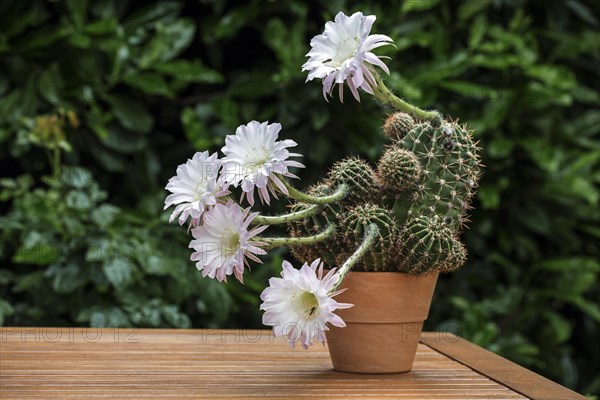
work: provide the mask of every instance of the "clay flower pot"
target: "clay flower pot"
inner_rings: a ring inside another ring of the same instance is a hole
[[[411,371],[423,323],[427,317],[439,272],[418,276],[394,272],[350,272],[340,287],[349,289],[336,297],[336,301],[355,304],[352,308],[335,311],[348,325],[344,328],[332,328],[326,333],[328,346],[334,369],[341,372],[364,373],[398,373]]]

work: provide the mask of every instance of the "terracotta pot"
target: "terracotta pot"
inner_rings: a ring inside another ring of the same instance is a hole
[[[423,323],[427,316],[438,276],[437,271],[421,276],[417,276],[393,272],[350,272],[340,287],[349,289],[336,297],[336,301],[352,303],[354,307],[335,312],[348,324],[345,328],[332,328],[327,333],[327,342],[334,369],[341,372],[364,373],[398,373],[411,371]]]

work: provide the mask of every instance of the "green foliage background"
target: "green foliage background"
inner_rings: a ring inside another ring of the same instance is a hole
[[[238,125],[254,119],[282,122],[283,136],[296,140],[308,169],[301,172],[303,186],[316,181],[334,161],[353,153],[373,161],[386,143],[379,129],[386,112],[365,94],[360,105],[347,94],[345,103],[323,101],[319,82],[304,84],[305,74],[300,71],[310,40],[340,10],[378,15],[373,32],[391,35],[398,49],[382,48],[379,53],[391,56],[388,85],[411,102],[467,122],[481,142],[486,169],[475,204],[470,230],[463,235],[470,252],[469,265],[439,282],[427,329],[449,330],[583,393],[600,394],[598,281],[599,197],[600,58],[599,5],[592,1],[485,0],[456,2],[406,0],[384,8],[375,1],[253,1],[240,6],[224,1],[162,1],[149,5],[124,1],[11,1],[0,2],[0,127],[1,215],[0,325],[50,325],[174,327],[259,327],[258,296],[270,275],[277,274],[284,252],[277,252],[250,273],[244,287],[234,282],[224,285],[200,277],[189,259],[185,229],[166,223],[168,212],[163,212],[164,186],[176,167],[197,150],[217,150]]]

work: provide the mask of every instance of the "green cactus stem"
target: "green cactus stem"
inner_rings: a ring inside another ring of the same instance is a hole
[[[291,237],[301,237],[313,235],[322,231],[331,223],[336,224],[337,230],[337,216],[341,212],[339,202],[321,206],[320,211],[315,214],[299,220],[293,220],[288,223],[288,231]],[[337,253],[330,251],[332,239],[308,245],[289,246],[290,251],[294,257],[303,262],[311,262],[315,259],[320,258],[328,264],[333,267]],[[333,191],[331,182],[321,182],[306,189],[306,193],[315,196],[325,196],[330,195]],[[292,204],[291,211],[296,212],[304,210],[312,206],[308,204],[296,202]]]
[[[336,191],[333,194],[324,196],[317,196],[301,192],[295,188],[285,179],[281,179],[289,193],[289,197],[290,197],[300,202],[312,204],[317,204],[322,205],[336,202],[342,199],[348,195],[349,189],[348,185],[343,183],[338,186]]]
[[[329,239],[335,234],[335,224],[329,224],[323,231],[317,234],[309,236],[301,237],[255,237],[254,241],[264,244],[261,247],[269,249],[281,246],[292,245],[309,245]]]
[[[360,246],[356,250],[343,264],[338,271],[339,277],[337,281],[329,292],[335,292],[341,284],[347,274],[356,263],[360,262],[363,257],[376,241],[376,239],[379,235],[379,227],[373,223],[365,227],[365,236]]]
[[[322,209],[322,206],[318,204],[314,204],[298,211],[286,214],[273,216],[263,216],[259,215],[253,219],[252,224],[269,225],[284,224],[289,222],[306,218],[316,214]]]
[[[373,73],[377,86],[373,88],[373,93],[376,98],[400,111],[410,114],[422,120],[431,121],[441,121],[442,117],[440,113],[436,111],[426,111],[410,104],[394,95],[389,88],[386,87],[378,73]]]

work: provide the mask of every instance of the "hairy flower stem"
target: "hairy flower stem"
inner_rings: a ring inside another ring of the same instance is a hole
[[[321,205],[315,204],[307,208],[299,211],[281,215],[271,216],[258,216],[251,222],[255,224],[266,225],[284,224],[296,220],[302,219],[313,215],[317,213],[322,209]]]
[[[394,95],[390,89],[386,87],[378,73],[373,72],[377,85],[377,86],[373,88],[373,93],[376,98],[400,111],[410,114],[422,120],[433,120],[442,118],[440,113],[436,111],[426,111],[414,106]]]
[[[332,237],[335,231],[335,225],[330,223],[325,230],[317,234],[311,236],[301,237],[255,237],[252,241],[260,242],[264,244],[261,248],[269,249],[281,246],[288,245],[309,245],[318,242],[323,241]]]
[[[379,233],[379,228],[375,223],[371,223],[366,229],[365,236],[362,243],[358,248],[343,264],[338,271],[339,276],[338,280],[331,289],[330,292],[335,292],[340,285],[347,274],[356,263],[360,261],[363,256],[374,243]]]
[[[304,193],[294,188],[286,179],[281,179],[287,189],[290,197],[298,201],[303,203],[316,204],[320,205],[329,204],[340,200],[344,198],[348,193],[349,189],[347,185],[345,184],[340,185],[334,193],[330,195],[326,196],[315,196]]]

